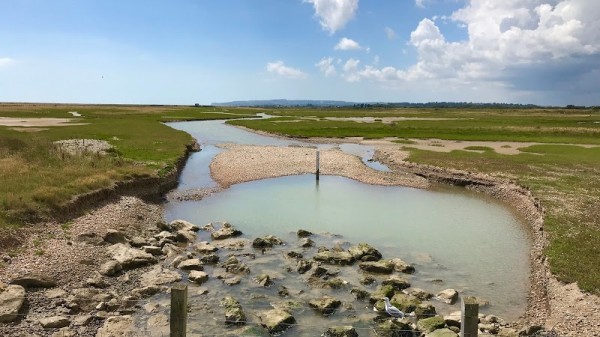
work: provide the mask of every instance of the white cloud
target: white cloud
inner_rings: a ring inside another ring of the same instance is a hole
[[[416,6],[421,8],[425,8],[425,4],[424,6],[425,0],[415,0],[415,4]]]
[[[15,62],[14,59],[13,59],[6,57],[2,57],[4,58],[0,58],[0,67],[8,66],[14,63]]]
[[[276,74],[287,78],[294,79],[302,79],[307,77],[307,74],[298,69],[286,66],[283,61],[276,61],[274,62],[269,62],[266,67],[268,72]]]
[[[356,82],[360,81],[361,77],[358,73],[358,67],[360,62],[361,61],[353,58],[350,58],[344,63],[343,67],[344,73],[343,77],[349,82]]]
[[[387,37],[389,40],[392,40],[396,38],[396,33],[393,29],[389,27],[385,27],[384,29]]]
[[[320,23],[323,29],[329,31],[331,35],[345,26],[354,16],[358,8],[358,0],[304,0],[304,2],[313,4],[315,11],[315,15],[319,17]]]
[[[317,66],[321,72],[325,74],[326,77],[328,77],[336,74],[336,71],[334,63],[333,65],[334,59],[331,57],[325,57],[320,60],[315,66]]]
[[[351,39],[344,37],[338,43],[334,48],[336,50],[358,50],[362,49],[362,48],[359,43]]]

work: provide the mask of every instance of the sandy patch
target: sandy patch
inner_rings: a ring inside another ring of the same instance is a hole
[[[20,132],[37,132],[41,131],[48,130],[47,128],[31,127],[16,127],[10,129],[12,130]]]
[[[316,149],[304,147],[280,147],[225,144],[221,146],[225,151],[217,155],[210,166],[212,176],[221,186],[226,187],[238,183],[268,178],[304,174],[315,173],[316,167]],[[335,175],[342,176],[366,183],[381,185],[397,185],[421,188],[427,188],[429,184],[426,179],[409,173],[401,172],[381,172],[368,167],[356,156],[345,153],[338,149],[330,149],[320,151],[320,175]]]
[[[384,124],[390,124],[395,122],[404,121],[437,121],[460,120],[466,120],[469,118],[444,118],[422,117],[327,117],[324,119],[334,121],[352,121],[362,123],[371,123],[380,122]]]
[[[84,123],[70,123],[73,119],[65,118],[22,118],[4,117],[0,117],[0,125],[4,126],[15,127],[38,127],[61,126],[86,125]]]

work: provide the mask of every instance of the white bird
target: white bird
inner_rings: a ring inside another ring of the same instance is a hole
[[[404,318],[405,316],[405,314],[397,308],[391,304],[389,299],[388,297],[384,297],[383,299],[385,302],[385,310],[390,316],[400,318]]]

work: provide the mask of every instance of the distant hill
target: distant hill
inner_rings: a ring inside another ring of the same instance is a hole
[[[521,109],[528,108],[540,108],[540,106],[531,104],[495,103],[450,102],[435,102],[421,103],[399,102],[353,102],[330,100],[298,100],[275,99],[271,100],[246,100],[216,103],[212,103],[213,106],[251,107],[340,107],[367,108],[517,108]]]

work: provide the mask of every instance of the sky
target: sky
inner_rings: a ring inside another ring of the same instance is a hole
[[[490,102],[550,105],[600,105],[600,0],[170,0],[0,0],[0,102],[124,103],[129,104],[206,104],[236,100],[289,99],[341,100],[356,102]]]

